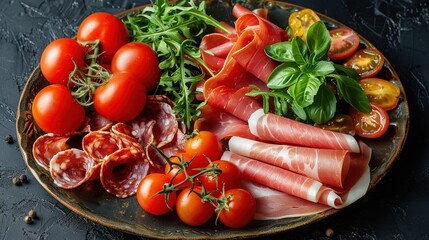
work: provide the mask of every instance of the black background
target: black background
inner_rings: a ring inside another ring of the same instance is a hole
[[[426,0],[364,0],[358,1],[342,0],[289,1],[295,4],[310,8],[337,20],[352,28],[371,42],[386,56],[396,70],[403,84],[410,109],[410,127],[407,141],[399,158],[389,172],[376,187],[356,203],[327,218],[313,224],[273,237],[277,239],[331,239],[325,236],[325,230],[331,228],[334,232],[332,239],[429,239],[429,141],[427,120],[429,116],[427,109],[429,105],[429,7]],[[147,1],[66,0],[62,1],[40,0],[0,0],[0,137],[10,134],[16,139],[15,121],[19,97],[29,75],[37,65],[44,47],[51,41],[57,38],[74,36],[81,21],[92,12],[101,11],[117,13],[129,8],[147,3]],[[0,239],[141,239],[141,238],[113,230],[92,222],[74,213],[59,203],[43,189],[33,177],[25,164],[17,143],[9,144],[1,140],[0,145]],[[31,226],[24,223],[23,218],[30,209],[35,209],[40,216]],[[12,185],[12,178],[26,173],[30,182],[21,186]]]

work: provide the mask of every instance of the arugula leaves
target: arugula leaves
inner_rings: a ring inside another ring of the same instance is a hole
[[[268,80],[267,85],[271,91],[264,91],[256,88],[247,95],[252,96],[262,96],[264,103],[264,111],[268,113],[269,109],[270,99],[272,99],[275,113],[279,115],[288,116],[293,116],[303,121],[319,123],[324,123],[330,120],[336,112],[337,99],[333,91],[330,89],[329,84],[336,85],[338,97],[345,100],[349,104],[361,112],[369,113],[371,109],[368,99],[360,85],[356,82],[360,77],[354,70],[332,62],[328,59],[327,55],[331,42],[329,32],[322,21],[318,21],[311,25],[307,33],[306,42],[299,37],[296,37],[291,40],[274,44],[266,47],[265,52],[271,58],[282,63],[272,72]],[[293,113],[288,112],[289,106]]]
[[[206,5],[205,1],[201,1],[198,5],[192,0],[181,0],[171,3],[167,0],[156,0],[155,4],[144,8],[143,11],[135,15],[129,15],[123,21],[127,27],[132,41],[137,41],[144,42],[152,46],[160,61],[159,66],[163,72],[159,85],[154,94],[161,94],[169,96],[177,105],[173,109],[179,120],[184,121],[188,129],[191,127],[192,121],[198,117],[200,103],[196,102],[196,97],[199,93],[195,90],[197,83],[205,77],[205,73],[200,69],[202,67],[211,74],[209,70],[202,60],[198,44],[210,26],[218,28],[226,32],[230,31],[212,17],[206,14]]]

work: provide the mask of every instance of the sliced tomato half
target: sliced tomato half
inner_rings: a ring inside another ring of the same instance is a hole
[[[386,132],[390,123],[390,119],[387,111],[380,107],[372,103],[371,102],[372,111],[368,114],[362,113],[358,111],[354,108],[350,108],[349,114],[352,117],[356,132],[357,135],[366,138],[377,138],[383,136]]]
[[[400,88],[392,82],[383,79],[377,78],[366,78],[360,80],[359,83],[368,97],[369,101],[379,106],[387,111],[396,108],[399,101],[400,92]]]
[[[360,39],[356,32],[351,29],[352,28],[344,27],[342,28],[338,28],[330,30],[331,41],[331,45],[328,51],[328,57],[332,60],[340,60],[345,59],[353,55],[356,51],[360,43]]]
[[[349,57],[344,64],[347,67],[355,69],[362,78],[366,78],[373,77],[380,72],[384,64],[384,59],[382,55],[375,49],[371,48],[366,48],[357,51],[350,57]]]

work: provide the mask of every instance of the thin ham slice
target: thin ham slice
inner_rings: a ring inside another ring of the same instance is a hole
[[[244,87],[238,90],[230,88],[226,86],[219,86],[211,91],[211,92],[206,99],[209,105],[210,105],[223,110],[242,120],[247,121],[252,113],[256,110],[261,108],[262,106],[256,99],[245,95],[253,89],[250,87]]]
[[[250,132],[247,122],[242,120],[223,110],[214,107],[209,105],[206,105],[200,109],[201,113],[199,117],[194,124],[194,129],[203,130],[212,132],[217,135],[219,139],[228,139],[233,136],[238,136],[251,139],[257,138],[252,134]]]
[[[322,129],[300,122],[284,117],[279,116],[271,113],[264,114],[263,109],[259,109],[251,115],[248,122],[251,133],[258,137],[260,139],[265,141],[295,145],[329,149],[341,149],[348,150],[351,152],[360,152],[359,147],[355,138],[350,135],[327,130]]]
[[[232,137],[229,141],[229,149],[230,151],[243,156],[259,160],[269,164],[277,166],[311,178],[334,187],[343,188],[343,183],[349,170],[350,162],[350,155],[348,151],[344,150],[321,149],[277,144],[271,144],[238,137]]]
[[[369,162],[371,158],[371,148],[362,142],[358,142],[361,149],[360,153],[351,153],[351,161],[350,170],[345,182],[343,190],[339,191],[315,184],[303,184],[295,191],[292,189],[286,189],[288,185],[294,186],[299,179],[291,179],[286,176],[295,176],[292,174],[276,174],[277,170],[269,171],[273,168],[278,168],[264,163],[255,164],[256,160],[250,159],[228,151],[220,158],[233,162],[239,166],[242,172],[242,176],[248,180],[244,186],[256,196],[258,208],[256,218],[261,220],[276,219],[290,217],[303,216],[319,212],[324,211],[330,208],[342,208],[351,204],[366,194],[370,181],[370,173]],[[296,200],[297,196],[305,201]],[[304,197],[300,197],[298,193],[303,193]],[[320,200],[315,203],[314,198]],[[305,195],[304,188],[308,191]],[[296,209],[291,207],[296,205]]]

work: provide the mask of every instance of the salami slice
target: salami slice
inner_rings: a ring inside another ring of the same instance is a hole
[[[93,173],[96,172],[96,162],[83,151],[75,148],[72,148],[59,152],[53,156],[50,162],[50,174],[53,179],[55,184],[60,187],[66,189],[76,188],[86,181],[91,178]]]
[[[66,143],[73,135],[58,135],[51,133],[47,133],[37,138],[33,145],[32,150],[35,162],[40,166],[49,172],[49,165],[52,157],[59,152],[67,149],[72,148]]]
[[[138,186],[142,178],[148,174],[149,164],[145,157],[144,153],[139,149],[131,147],[132,148],[123,148],[109,155],[103,162],[101,167],[100,178],[102,184],[106,190],[106,191],[119,198],[126,198],[135,194]]]
[[[82,138],[82,149],[91,157],[98,162],[102,162],[105,157],[111,154],[119,149],[123,147],[123,143],[116,134],[106,131],[92,131]]]

